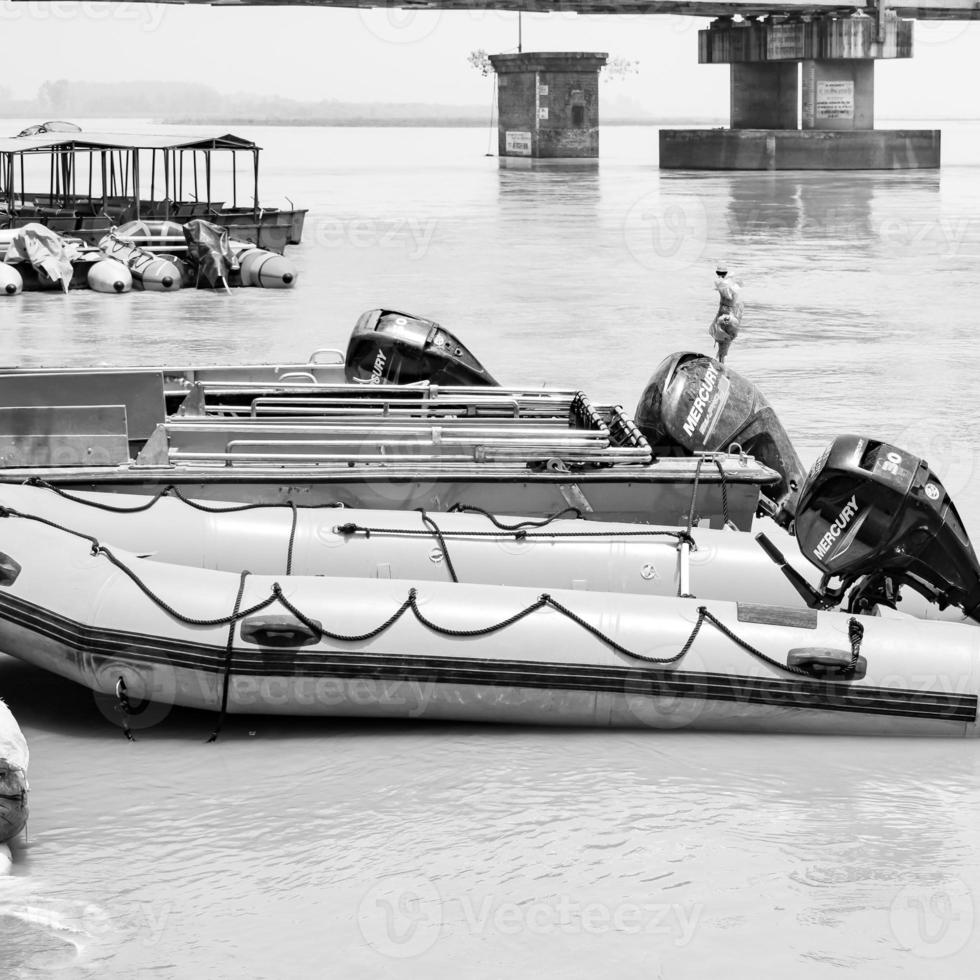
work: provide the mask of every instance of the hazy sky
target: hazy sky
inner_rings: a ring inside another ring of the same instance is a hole
[[[60,78],[106,81],[183,79],[204,81],[226,92],[265,92],[312,100],[489,103],[490,83],[466,63],[467,53],[480,47],[492,52],[515,50],[518,40],[515,13],[378,10],[365,11],[324,8],[221,8],[133,3],[0,1],[0,29],[4,42],[2,83],[20,97],[32,96],[44,80]],[[524,16],[524,50],[599,50],[639,61],[639,75],[605,85],[602,92],[628,98],[661,115],[728,115],[728,67],[697,65],[697,30],[708,22],[699,18],[637,15],[588,17],[564,14]],[[920,22],[915,27],[915,58],[879,63],[876,75],[878,117],[925,118],[952,116],[978,117],[976,61],[980,53],[980,24]]]

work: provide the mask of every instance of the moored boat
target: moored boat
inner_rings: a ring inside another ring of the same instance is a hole
[[[32,129],[12,138],[0,138],[0,199],[7,222],[16,227],[33,221],[95,243],[113,226],[135,219],[172,219],[180,223],[199,217],[228,227],[232,237],[247,240],[260,247],[282,252],[287,244],[300,242],[306,209],[260,207],[258,183],[260,147],[251,141],[225,133],[162,136],[81,132],[76,126],[70,130]],[[237,157],[242,152],[251,157],[253,179],[247,206],[238,205]],[[231,203],[227,206],[212,194],[212,176],[217,184],[221,176],[213,163],[224,153],[231,164],[223,186],[230,183]]]
[[[684,528],[582,520],[571,507],[554,518],[533,519],[464,511],[449,513],[278,505],[260,505],[188,499],[173,491],[154,497],[100,493],[71,493],[53,486],[0,484],[0,512],[11,520],[48,522],[143,556],[150,561],[237,572],[247,567],[253,573],[514,585],[650,595],[691,595],[788,605],[800,604],[796,589],[751,535],[704,527]],[[813,571],[796,551],[792,564],[802,574]],[[776,536],[781,530],[770,522],[770,533]]]
[[[155,563],[41,523],[7,520],[0,529],[4,557],[0,591],[0,649],[119,700],[124,711],[145,700],[230,712],[435,719],[617,727],[867,734],[977,736],[979,630],[963,624],[926,622],[892,611],[876,617],[716,600],[448,583],[336,578],[325,589],[323,577],[247,575]]]
[[[152,493],[168,484],[178,486],[187,497],[254,502],[334,503],[376,509],[424,507],[438,512],[458,505],[542,517],[572,505],[592,519],[677,525],[687,522],[750,528],[762,490],[780,480],[778,473],[737,446],[730,452],[657,455],[622,406],[594,404],[585,393],[571,389],[505,388],[494,384],[482,367],[470,368],[464,349],[453,338],[450,364],[441,368],[427,352],[423,359],[438,368],[433,384],[329,384],[290,370],[272,384],[205,380],[186,387],[154,370],[18,371],[2,374],[0,399],[0,465],[0,477],[10,483],[36,476],[71,489]],[[399,372],[403,379],[419,374],[401,354]],[[313,369],[335,374],[340,366],[322,365]],[[433,334],[445,349],[448,332]],[[482,384],[454,383],[475,376]]]

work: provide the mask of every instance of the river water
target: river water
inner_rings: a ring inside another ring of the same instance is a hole
[[[980,953],[975,921],[980,893],[978,752],[971,742],[596,732],[231,718],[218,744],[203,745],[214,719],[174,709],[128,744],[107,707],[82,689],[0,657],[0,688],[30,739],[33,809],[28,846],[16,849],[14,874],[0,883],[4,977],[477,977],[522,976],[682,978],[708,976],[970,976]],[[304,244],[289,251],[301,274],[293,291],[27,295],[0,305],[0,363],[28,365],[296,360],[318,347],[341,347],[360,312],[383,305],[427,315],[452,328],[505,383],[561,382],[632,407],[656,363],[675,349],[709,349],[713,262],[722,258],[743,282],[747,317],[730,360],[766,392],[807,463],[840,431],[881,436],[928,459],[950,489],[975,537],[980,531],[980,464],[970,422],[980,417],[974,362],[980,282],[980,122],[944,125],[944,167],[939,173],[697,174],[658,172],[654,128],[606,128],[600,164],[502,168],[481,130],[243,129],[264,147],[261,200],[310,207]]]

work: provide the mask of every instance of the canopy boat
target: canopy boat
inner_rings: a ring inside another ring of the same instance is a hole
[[[43,224],[55,232],[76,236],[94,245],[116,225],[139,218],[168,219],[182,224],[197,217],[228,227],[231,237],[276,252],[301,241],[306,209],[284,209],[259,206],[259,145],[231,134],[155,135],[46,130],[0,139],[0,228],[15,228],[30,222]],[[239,204],[238,158],[242,153],[251,159],[251,204]],[[211,165],[216,157],[230,160],[227,174],[217,174]],[[230,193],[231,203],[215,200],[215,195]]]
[[[802,553],[826,573],[819,589],[788,576],[798,600],[791,606],[731,599],[745,583],[705,579],[699,597],[613,588],[617,573],[598,582],[601,592],[538,585],[566,571],[533,558],[535,586],[434,581],[431,576],[367,577],[373,558],[353,555],[339,539],[355,532],[333,530],[322,539],[345,552],[329,573],[260,575],[151,560],[37,514],[11,513],[0,524],[0,649],[118,699],[125,713],[155,702],[234,712],[439,719],[599,726],[870,734],[974,736],[978,733],[980,567],[950,500],[926,464],[895,447],[858,437],[840,437],[812,470],[800,494],[797,528]],[[939,622],[896,611],[900,591],[908,586],[938,606],[954,604],[970,622]],[[439,515],[441,562],[459,542],[445,543],[447,515]],[[410,560],[393,545],[394,534],[384,539],[393,563]],[[501,561],[496,577],[511,578],[518,562]],[[316,563],[316,552],[299,547],[296,561]],[[94,498],[67,506],[106,507],[106,501]],[[744,535],[715,533],[741,545]]]
[[[27,774],[29,755],[27,743],[13,715],[5,703],[0,699],[0,874],[9,860],[9,854],[4,845],[25,827],[28,816],[28,789]]]

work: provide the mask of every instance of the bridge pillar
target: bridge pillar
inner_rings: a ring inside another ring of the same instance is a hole
[[[796,129],[798,120],[798,104],[799,100],[798,69],[795,63],[772,62],[768,63],[732,63],[731,68],[731,127],[737,129]]]
[[[912,57],[912,22],[887,13],[882,19],[865,16],[775,17],[738,23],[721,17],[699,33],[699,62],[731,65],[731,129],[660,131],[660,167],[671,169],[908,169],[940,166],[940,132],[936,130],[874,130],[874,70],[875,60]]]
[[[490,59],[497,76],[498,106],[498,153],[500,157],[563,158],[593,158],[598,156],[599,122],[598,73],[609,57],[604,53],[544,52],[490,55]]]

